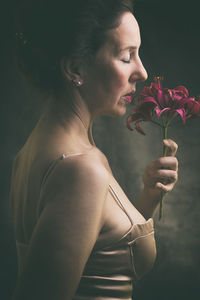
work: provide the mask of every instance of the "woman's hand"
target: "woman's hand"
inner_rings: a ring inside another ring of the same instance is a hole
[[[152,162],[147,168],[143,176],[144,190],[148,191],[152,194],[159,195],[161,190],[162,191],[166,193],[171,191],[177,181],[178,177],[178,162],[176,156],[175,158],[176,151],[177,153],[178,146],[173,140],[169,139],[164,139],[163,142],[164,146],[167,148],[166,157],[161,157]]]
[[[161,157],[155,160],[149,165],[144,173],[143,177],[144,189],[141,195],[137,201],[135,206],[143,215],[147,219],[153,216],[158,205],[160,201],[161,190],[166,194],[172,190],[178,178],[178,162],[175,156],[178,148],[177,144],[171,139],[166,139],[162,141],[164,145],[167,148],[166,157]]]

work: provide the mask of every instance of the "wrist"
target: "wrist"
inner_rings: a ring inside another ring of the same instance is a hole
[[[144,187],[143,191],[142,192],[144,198],[148,199],[148,201],[149,201],[156,204],[157,203],[159,203],[160,199],[161,191],[160,189]]]
[[[160,202],[161,192],[159,189],[155,189],[145,187],[140,195],[135,204],[135,206],[139,211],[145,218],[146,219],[150,219],[148,218],[153,217]]]

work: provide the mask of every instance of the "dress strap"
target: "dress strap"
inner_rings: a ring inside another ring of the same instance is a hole
[[[52,162],[50,164],[47,170],[44,175],[41,183],[41,188],[39,189],[42,189],[47,179],[52,172],[53,170],[59,162],[60,161],[67,158],[73,156],[80,155],[83,153],[76,153],[74,154],[67,154],[69,155],[62,154],[62,156],[61,156]]]
[[[69,157],[84,154],[82,153],[75,153],[73,154],[69,154],[67,155],[63,154],[55,160],[51,162],[49,166],[44,174],[41,182],[40,191],[40,196],[41,194],[41,193],[46,182],[49,176],[53,171],[57,165],[60,161]],[[37,218],[39,215],[40,211],[39,211],[41,203],[40,199],[39,199],[37,207]]]
[[[126,210],[119,198],[111,185],[112,184],[109,184],[109,188],[114,197],[114,198],[120,207],[124,212],[127,216],[130,221],[131,225],[131,229],[134,224],[132,219]]]
[[[52,162],[49,166],[42,179],[41,186],[40,190],[41,189],[42,189],[48,177],[58,163],[58,162],[64,158],[65,158],[65,157],[64,153],[62,156]]]

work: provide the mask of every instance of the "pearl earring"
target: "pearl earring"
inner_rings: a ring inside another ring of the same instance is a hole
[[[73,79],[72,82],[76,87],[80,87],[83,83],[79,80]]]

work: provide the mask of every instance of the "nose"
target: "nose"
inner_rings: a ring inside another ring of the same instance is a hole
[[[130,78],[131,81],[136,81],[140,82],[145,81],[147,80],[148,76],[146,69],[145,69],[141,60],[139,56],[136,64],[133,68],[132,74]]]

